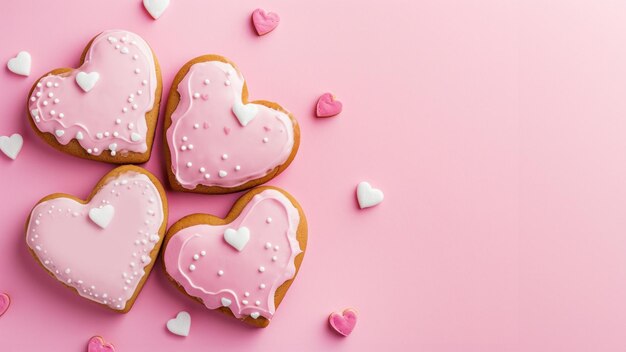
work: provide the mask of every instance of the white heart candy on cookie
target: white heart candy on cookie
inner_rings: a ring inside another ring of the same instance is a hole
[[[62,194],[56,194],[43,198],[33,209],[27,224],[26,242],[32,254],[48,273],[83,297],[122,313],[129,310],[149,273],[160,248],[167,220],[167,207],[162,195],[164,191],[156,178],[143,169],[133,166],[122,166],[110,172],[97,185],[87,202]]]
[[[141,154],[142,160],[132,162],[148,161],[154,131],[156,124],[156,114],[160,101],[160,76],[157,70],[157,63],[149,46],[139,35],[123,30],[109,30],[97,35],[90,43],[85,53],[80,67],[76,69],[56,69],[45,75],[34,85],[28,99],[28,109],[34,130],[49,143],[56,143],[60,149],[77,156],[116,163],[125,163],[124,157],[132,153]],[[69,143],[75,140],[81,148],[75,148]],[[117,150],[110,150],[111,145],[117,146]]]

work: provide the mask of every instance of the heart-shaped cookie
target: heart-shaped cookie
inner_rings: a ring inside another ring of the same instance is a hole
[[[108,30],[93,38],[83,53],[80,67],[76,69],[62,68],[51,71],[38,80],[30,91],[27,104],[31,125],[37,134],[56,149],[83,158],[119,164],[146,162],[150,157],[161,97],[161,75],[157,60],[148,44],[139,35],[123,30]]]
[[[130,310],[149,274],[160,249],[167,222],[167,203],[164,191],[157,178],[144,169],[134,166],[121,166],[111,171],[100,180],[86,202],[67,194],[54,194],[41,199],[33,209],[27,222],[26,241],[31,253],[50,275],[83,297],[119,312],[126,312]],[[93,213],[99,214],[94,218]]]
[[[185,217],[177,222],[168,230],[163,257],[166,272],[183,292],[201,302],[209,309],[220,311],[258,327],[266,327],[269,323],[295,277],[301,264],[306,247],[307,233],[306,219],[302,210],[294,198],[283,190],[271,187],[258,187],[247,193],[238,200],[225,219],[205,214],[196,214]],[[236,233],[241,242],[232,243],[227,233]]]
[[[207,193],[228,193],[244,190],[266,182],[285,170],[296,155],[299,145],[300,134],[297,122],[293,116],[276,103],[261,101],[248,102],[248,94],[245,81],[233,63],[218,55],[208,55],[196,58],[184,65],[175,78],[170,93],[165,118],[166,164],[170,184],[174,190]]]

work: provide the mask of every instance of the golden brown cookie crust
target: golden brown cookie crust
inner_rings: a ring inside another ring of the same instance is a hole
[[[36,203],[31,210],[25,224],[25,240],[29,234],[27,233],[32,211],[39,204],[52,199],[61,198],[69,198],[84,205],[88,203],[109,180],[127,172],[134,172],[142,174],[148,177],[155,186],[161,197],[164,217],[158,232],[160,238],[150,253],[151,262],[144,268],[145,275],[141,278],[133,295],[127,302],[123,310],[112,309],[110,306],[89,300],[89,302],[105,307],[117,313],[126,313],[131,309],[135,301],[151,272],[164,240],[164,235],[166,230],[168,217],[168,204],[164,188],[158,179],[152,174],[146,170],[140,167],[132,165],[125,165],[114,169],[102,177],[85,200],[81,199],[69,194],[61,193],[57,193],[49,195],[43,198]],[[53,273],[41,262],[33,250],[27,244],[27,249],[41,267],[53,278],[61,283],[66,287],[74,291],[75,294],[79,295],[77,289],[57,279]]]
[[[171,155],[166,134],[172,123],[171,117],[180,102],[180,95],[178,92],[178,86],[194,64],[211,61],[218,61],[231,64],[240,75],[241,73],[235,63],[222,56],[216,55],[204,55],[195,58],[186,63],[177,73],[170,89],[164,120],[163,138],[165,146],[164,150],[166,162],[165,166],[170,186],[174,191],[214,194],[221,194],[232,193],[246,190],[265,183],[269,181],[285,170],[291,163],[295,157],[299,148],[300,140],[300,130],[297,121],[293,115],[277,103],[263,100],[248,101],[248,94],[247,83],[244,79],[244,85],[242,91],[242,104],[252,103],[262,105],[281,112],[288,115],[294,127],[294,145],[288,158],[283,164],[279,165],[270,171],[263,177],[251,180],[241,185],[233,187],[228,187],[197,185],[194,189],[183,188],[177,180],[172,168]]]
[[[147,162],[150,158],[156,130],[159,112],[162,93],[162,83],[161,70],[156,55],[152,49],[151,49],[156,71],[157,83],[153,108],[145,114],[147,127],[146,140],[147,150],[143,153],[131,152],[119,153],[115,156],[112,156],[108,153],[102,153],[98,155],[89,154],[79,143],[77,140],[73,139],[66,145],[60,144],[52,133],[42,132],[38,129],[29,112],[29,102],[28,98],[26,104],[27,118],[32,128],[38,136],[42,138],[45,142],[54,148],[65,153],[82,158],[92,160],[115,164],[139,164]],[[59,75],[64,73],[71,72],[74,68],[57,68],[43,75],[36,80],[29,92],[28,97],[31,96],[38,82],[45,77],[49,75]],[[101,33],[92,38],[81,54],[79,68],[84,62],[85,57],[93,42]]]
[[[270,186],[262,186],[253,189],[242,196],[237,200],[225,218],[222,218],[207,214],[193,214],[183,217],[175,223],[168,229],[165,240],[163,253],[165,253],[169,240],[182,229],[200,224],[217,225],[223,225],[228,224],[237,218],[245,207],[252,199],[257,194],[269,189],[278,191],[288,198],[291,203],[298,211],[300,217],[300,221],[296,233],[296,237],[302,252],[296,256],[294,263],[295,263],[296,271],[293,278],[283,283],[276,291],[274,298],[275,307],[278,308],[289,288],[295,279],[298,273],[306,251],[307,239],[307,221],[304,213],[301,207],[294,197],[285,191],[279,188]],[[240,320],[255,327],[264,328],[268,326],[271,321],[261,316],[256,319],[249,317]],[[183,293],[187,296],[203,304],[201,299],[188,294],[182,286],[173,278],[169,274],[165,266],[165,261],[162,259],[164,271],[170,281]],[[214,310],[235,318],[230,309],[226,307],[221,307]]]

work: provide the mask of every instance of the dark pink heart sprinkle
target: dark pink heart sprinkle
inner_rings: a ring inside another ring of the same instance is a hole
[[[207,101],[209,99],[209,95],[205,93],[206,94],[202,94],[201,97],[203,100]]]
[[[115,349],[113,345],[109,343],[107,343],[99,336],[94,336],[89,340],[88,345],[88,352],[115,352]]]
[[[271,128],[268,126],[264,126],[265,131],[271,131]]]
[[[224,132],[227,136],[230,132],[232,130],[228,127],[224,127]]]
[[[269,33],[277,27],[280,21],[280,18],[278,14],[271,12],[267,12],[260,8],[255,10],[252,14],[252,21],[256,31],[259,36]]]
[[[211,126],[210,125],[208,122],[204,122],[203,124],[203,128],[206,129],[207,129]]]
[[[345,309],[341,314],[333,312],[329,317],[329,322],[332,328],[339,333],[344,336],[350,335],[354,328],[356,324],[357,320],[357,314],[356,310],[352,309]]]
[[[0,316],[2,316],[8,309],[10,305],[10,297],[5,293],[0,293]]]

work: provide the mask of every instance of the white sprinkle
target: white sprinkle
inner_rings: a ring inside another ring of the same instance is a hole
[[[204,82],[205,85],[209,85],[210,84],[210,80],[209,79],[205,79]]]
[[[189,144],[188,147],[189,150],[193,150],[194,147],[193,144]]]
[[[221,157],[222,160],[227,160],[228,159],[228,155],[227,154],[223,154]]]
[[[131,97],[130,97],[126,100],[130,103],[131,103],[135,100]]]
[[[189,168],[192,167],[193,163],[192,165],[192,162],[187,162],[186,166]]]
[[[193,259],[197,261],[198,259],[199,261],[200,256],[198,254],[194,254],[193,257]]]
[[[45,106],[46,106],[48,105],[48,101],[43,101],[43,103],[41,103]]]
[[[206,250],[205,252],[204,250],[199,253],[203,256],[207,255],[206,254]]]
[[[226,80],[224,83],[225,86],[228,86],[232,83],[228,80]]]
[[[204,177],[205,179],[209,179],[210,178],[210,174],[205,174]]]
[[[144,86],[148,84],[148,81],[147,80],[143,80],[142,82],[142,86],[143,84]]]
[[[242,304],[247,305],[248,303],[248,301],[246,300],[242,300]]]
[[[54,87],[59,87],[59,83],[54,83]]]
[[[279,250],[279,246],[277,244],[274,248],[274,251],[278,251]]]
[[[51,110],[50,113],[50,115],[54,116],[55,114],[56,116],[56,111],[55,110]]]
[[[266,242],[265,247],[266,249],[270,249],[272,246],[270,242]]]
[[[71,271],[70,268],[66,268],[65,270],[65,274],[70,274]]]
[[[184,142],[188,141],[188,137],[187,136],[183,136],[182,139],[183,143]]]
[[[196,99],[200,98],[200,93],[197,92],[193,94],[193,98]]]
[[[263,272],[265,271],[265,267],[264,266],[260,266],[258,269],[258,271],[262,273]]]
[[[195,129],[198,129],[200,127],[199,124],[198,125],[197,123],[193,125],[194,130]]]
[[[60,99],[56,98],[55,98],[53,102],[56,104],[58,104],[60,101]]]
[[[266,220],[266,223],[270,224],[272,222],[272,218],[270,217],[269,216]]]
[[[142,90],[138,90],[137,93],[137,95],[142,95],[143,91],[142,93]]]
[[[223,276],[224,275],[224,271],[223,270],[219,270],[217,274],[219,275],[217,276]]]
[[[137,104],[133,104],[132,107],[133,110],[137,110],[138,109],[138,105]]]
[[[200,173],[203,173],[207,170],[203,167],[201,167],[199,170]]]
[[[235,171],[240,171],[241,167],[240,165],[236,165],[235,167]]]
[[[154,242],[153,243],[158,241],[160,237],[158,235],[154,234],[150,236],[150,242]]]
[[[137,74],[139,74],[141,72],[139,68],[137,68],[133,71]]]
[[[110,136],[110,132],[106,131],[105,130],[104,135],[105,137],[109,137]]]
[[[263,284],[260,284],[259,288],[261,289],[265,289],[266,287],[266,285],[262,283]]]
[[[97,139],[102,139],[103,138],[103,134],[101,133],[97,133],[96,135]]]
[[[249,292],[245,292],[244,295],[245,297],[249,297],[250,295],[250,293]]]
[[[45,84],[47,85],[45,86],[49,88],[52,87],[52,82],[48,82]]]
[[[125,106],[122,110],[123,113],[126,113],[128,110]]]
[[[268,143],[269,141],[270,140],[266,137],[263,138],[263,143]]]
[[[129,130],[132,130],[134,128],[134,124],[133,123],[129,123],[127,126]]]
[[[60,118],[64,118],[65,114],[64,116],[64,113],[59,113],[58,117]]]
[[[271,260],[272,258],[272,261],[276,262],[274,261],[277,261],[278,258],[276,257],[278,256],[272,256]]]
[[[118,137],[119,135],[119,134],[116,130],[113,134],[114,137]]]
[[[40,82],[38,82],[36,86],[39,88],[43,87],[42,86],[42,83]]]
[[[229,174],[226,171],[222,170],[220,170],[219,173],[219,177],[222,178],[227,176]]]
[[[188,149],[187,148],[185,145],[182,145],[180,149],[182,150],[180,151],[184,151]]]
[[[192,271],[194,271],[196,268],[196,266],[192,264],[189,266],[189,270]]]
[[[49,98],[51,98],[55,95],[51,92],[49,92],[48,95]]]

